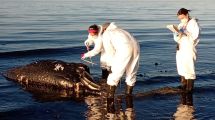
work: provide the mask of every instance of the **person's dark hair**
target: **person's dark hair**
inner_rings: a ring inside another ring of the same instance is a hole
[[[177,16],[182,15],[182,14],[185,15],[189,14],[190,11],[192,11],[184,8],[180,8],[182,9],[178,10]]]
[[[109,22],[107,22],[102,25],[103,29],[105,29],[112,23]]]
[[[98,31],[99,29],[99,27],[95,24],[92,25],[88,27],[90,28],[87,30],[93,30]]]

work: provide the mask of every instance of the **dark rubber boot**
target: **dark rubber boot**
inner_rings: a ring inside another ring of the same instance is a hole
[[[181,91],[181,102],[180,100],[181,104],[191,106],[193,106],[193,98],[192,94],[194,93],[190,92],[183,91],[182,93]]]
[[[107,84],[107,80],[108,76],[110,73],[110,71],[106,70],[108,69],[102,68],[102,73],[101,80],[99,82],[103,87],[104,85],[106,89]]]
[[[194,93],[190,92],[188,93],[187,94],[187,105],[189,106],[193,106],[193,94]]]
[[[193,91],[194,81],[195,80],[189,79],[187,81],[186,91],[188,92],[192,92]]]
[[[107,87],[108,92],[107,90],[108,93],[107,98],[114,98],[115,90],[116,90],[116,86],[107,85],[108,89]]]
[[[133,108],[133,96],[129,95],[126,95],[126,108]]]
[[[102,79],[107,80],[107,78],[110,72],[106,69],[102,68]]]
[[[185,77],[181,76],[181,81],[182,87],[181,85],[182,90],[186,90],[187,83],[187,79],[186,81]]]
[[[114,97],[115,92],[116,88],[116,86],[107,85],[108,89],[107,87],[107,112],[110,113],[115,113]]]
[[[133,87],[133,86],[126,85],[126,87],[125,94],[128,95],[132,95]]]
[[[181,101],[180,99],[181,104],[186,105],[187,97],[186,98],[186,93],[187,92],[183,91],[181,93]]]

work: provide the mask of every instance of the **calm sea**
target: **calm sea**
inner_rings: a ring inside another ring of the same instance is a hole
[[[143,93],[168,86],[173,87],[178,86],[179,82],[175,62],[175,42],[173,41],[172,34],[166,27],[167,24],[179,24],[176,15],[178,9],[184,7],[192,10],[190,14],[194,17],[198,18],[201,26],[201,40],[198,46],[198,58],[196,66],[197,79],[195,83],[195,90],[192,96],[193,106],[191,107],[181,105],[181,95],[176,94],[170,95],[156,95],[140,98],[133,98],[133,110],[126,110],[126,103],[124,98],[116,106],[117,112],[113,115],[114,119],[128,119],[128,118],[140,120],[159,119],[177,119],[181,116],[183,120],[187,117],[191,116],[196,119],[215,119],[215,106],[214,108],[215,100],[214,94],[215,90],[215,40],[215,15],[214,0],[118,0],[0,0],[0,72],[3,72],[10,68],[17,66],[24,65],[37,60],[50,59],[62,60],[68,62],[84,62],[80,60],[80,54],[86,51],[83,43],[87,36],[87,28],[92,24],[102,24],[106,22],[114,22],[119,26],[132,33],[137,39],[140,44],[141,50],[141,54],[140,67],[138,73],[137,83],[134,89],[134,93]],[[111,117],[107,113],[104,103],[102,105],[103,99],[95,97],[87,97],[80,101],[74,100],[50,100],[46,101],[40,100],[33,94],[24,90],[19,85],[5,79],[4,77],[0,76],[0,119],[3,120],[32,120],[45,119],[50,120],[93,119],[107,119]],[[92,77],[99,78],[101,74],[100,69],[98,65],[90,66]],[[118,88],[118,94],[123,92],[124,78]],[[99,56],[92,58],[94,63],[99,63]]]

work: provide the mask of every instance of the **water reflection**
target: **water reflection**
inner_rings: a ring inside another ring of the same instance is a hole
[[[135,111],[133,105],[133,96],[127,96],[119,97],[119,96],[116,98],[111,98],[91,97],[87,97],[85,98],[85,102],[88,106],[88,109],[86,113],[86,117],[88,120],[103,119],[116,120],[114,119],[127,120],[134,120],[135,118]]]
[[[102,119],[106,118],[104,117],[106,114],[105,105],[106,107],[105,103],[105,99],[101,97],[87,96],[89,97],[85,97],[85,103],[86,103],[88,107],[87,111],[85,115],[88,120],[94,120]]]
[[[177,110],[174,114],[174,119],[177,120],[191,120],[195,119],[194,116],[195,108],[194,110],[193,99],[193,93],[191,92],[182,92],[180,96],[180,103],[177,108]]]
[[[27,91],[32,94],[32,97],[37,101],[41,102],[45,102],[62,101],[72,100],[77,101],[83,101],[84,99],[85,94],[81,93],[73,92],[75,91],[65,90],[57,89],[49,87],[41,86],[29,86],[31,85],[25,86],[23,84],[23,89]]]

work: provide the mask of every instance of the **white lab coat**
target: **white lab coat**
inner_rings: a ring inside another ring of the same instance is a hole
[[[124,30],[119,28],[113,23],[111,23],[103,34],[102,36],[103,48],[107,56],[106,55],[107,64],[111,66],[111,72],[108,77],[107,80],[107,84],[110,85],[118,85],[119,82],[125,71],[126,75],[126,81],[127,85],[131,86],[135,86],[134,85],[136,81],[136,74],[139,66],[139,62],[140,50],[139,45],[137,41],[131,34]]]
[[[107,60],[106,57],[107,59],[106,55],[107,56],[104,51],[103,48],[101,33],[102,33],[102,26],[99,26],[99,32],[98,36],[91,36],[89,33],[88,38],[84,43],[86,44],[84,45],[88,44],[89,46],[94,44],[94,48],[83,55],[87,58],[88,57],[92,57],[100,53],[101,53],[100,60],[100,66],[103,68],[110,70],[110,66],[111,65],[107,64]]]
[[[179,50],[177,50],[176,55],[176,61],[178,74],[185,77],[185,79],[196,79],[195,69],[195,65],[194,65],[196,60],[197,54],[197,52],[196,47],[199,41],[199,37],[200,29],[198,24],[196,20],[196,19],[193,18],[187,23],[186,28],[186,34],[188,35],[183,35],[181,39],[175,34],[174,35],[174,39],[179,45]],[[181,23],[178,25],[178,29],[181,29],[183,25],[183,23]]]

